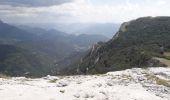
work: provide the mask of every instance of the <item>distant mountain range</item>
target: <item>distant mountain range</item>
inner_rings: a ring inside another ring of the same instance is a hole
[[[144,17],[138,19],[123,23],[120,28],[118,32],[116,33],[112,39],[105,43],[101,42],[95,45],[84,58],[80,60],[80,61],[75,68],[75,65],[74,68],[69,70],[68,72],[72,72],[72,74],[77,73],[95,74],[100,73],[105,73],[109,71],[121,70],[136,67],[154,67],[158,66],[161,67],[170,66],[170,17]]]
[[[104,36],[100,35],[84,35],[86,34],[78,35],[70,35],[66,33],[56,30],[47,30],[39,28],[26,27],[17,27],[0,21],[0,73],[15,76],[42,76],[50,74],[53,75],[59,74],[59,70],[60,70],[67,67],[71,64],[75,62],[76,60],[81,59],[79,58],[86,53],[84,52],[90,48],[90,46],[91,46],[99,41],[106,41],[109,39]]]
[[[29,23],[21,25],[16,25],[20,27],[29,26],[35,28],[33,27],[38,27],[44,29],[49,29],[49,30],[53,28],[54,29],[56,29],[63,32],[71,34],[88,34],[92,35],[90,34],[99,35],[103,35],[111,39],[113,36],[118,30],[120,26],[120,24],[112,23],[81,23],[65,24],[57,24],[43,23],[45,24],[41,23]]]
[[[100,23],[83,23],[85,24],[79,23],[75,23],[77,24],[65,25],[59,25],[57,26],[59,30],[60,28],[60,30],[68,33],[81,34],[94,34],[103,35],[109,38],[112,38],[113,36],[118,30],[120,26],[119,24],[109,23],[102,23],[104,24]]]
[[[163,67],[170,66],[170,17],[143,17],[127,22],[123,23],[116,34],[108,42],[104,42],[109,39],[104,36],[100,35],[96,35],[84,34],[79,35],[67,34],[67,33],[52,29],[53,30],[46,30],[41,28],[37,28],[25,26],[16,27],[2,22],[0,20],[0,74],[5,74],[15,76],[43,76],[49,74],[53,75],[78,74],[92,74],[105,73],[110,71],[114,71],[132,68],[137,67],[145,68],[146,67]]]
[[[1,40],[8,40],[8,39],[12,40],[10,39],[18,41],[20,40],[21,41],[26,40],[30,40],[34,38],[34,34],[27,32],[23,30],[17,28],[17,27],[10,25],[7,24],[2,22],[1,20],[0,23],[0,36]]]

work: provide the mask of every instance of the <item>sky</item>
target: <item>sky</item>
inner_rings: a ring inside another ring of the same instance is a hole
[[[13,23],[66,23],[64,24],[73,23],[120,23],[135,19],[139,17],[150,16],[170,16],[170,0],[0,0],[0,19],[6,22]]]

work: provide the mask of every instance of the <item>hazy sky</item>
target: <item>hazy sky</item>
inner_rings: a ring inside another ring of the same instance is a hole
[[[30,22],[39,23],[82,23],[80,22],[86,23],[90,22],[91,23],[95,22],[96,23],[119,23],[130,20],[136,18],[146,16],[169,16],[170,14],[170,0],[0,0],[0,19],[1,19],[7,22],[22,23]]]

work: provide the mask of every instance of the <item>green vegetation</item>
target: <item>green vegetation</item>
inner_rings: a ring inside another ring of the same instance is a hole
[[[170,81],[163,79],[160,78],[154,75],[148,74],[146,74],[146,78],[149,80],[155,81],[157,83],[155,84],[162,85],[168,87],[170,87]]]
[[[47,63],[42,63],[45,62],[45,59],[42,59],[38,57],[39,56],[33,54],[29,51],[15,46],[9,45],[0,45],[0,56],[1,54],[0,61],[0,73],[12,76],[31,76],[40,76],[49,73],[48,67]]]
[[[156,81],[156,82],[158,85],[162,85],[168,87],[170,87],[170,83],[166,80],[157,78]]]
[[[0,23],[0,74],[3,74],[13,76],[19,76],[36,77],[40,77],[48,75],[53,75],[62,74],[62,72],[65,72],[64,68],[68,68],[70,64],[71,64],[77,61],[84,54],[85,50],[87,50],[89,46],[95,43],[100,40],[107,40],[107,38],[103,36],[99,35],[71,35],[55,30],[47,30],[39,28],[30,28],[25,26],[24,25],[25,29],[20,28],[1,22]]]
[[[58,79],[53,79],[48,82],[52,83],[56,83]]]
[[[156,57],[167,59],[168,59],[167,55],[169,54],[165,53],[170,51],[170,41],[169,43],[170,37],[170,17],[154,17],[156,18],[148,17],[143,17],[145,18],[141,18],[122,24],[122,25],[120,29],[114,37],[109,41],[105,43],[101,43],[97,45],[96,45],[95,49],[85,56],[82,62],[80,63],[79,64],[81,72],[86,73],[94,74],[99,73],[104,73],[110,71],[128,69],[126,68],[141,67],[154,67],[159,66],[159,67],[163,66],[167,66],[167,65],[160,62],[157,60],[151,58]]]
[[[65,90],[60,90],[61,93],[65,93]]]

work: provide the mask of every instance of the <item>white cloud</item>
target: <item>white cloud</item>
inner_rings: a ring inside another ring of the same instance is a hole
[[[65,3],[60,5],[41,7],[24,7],[18,6],[20,7],[15,7],[8,5],[1,5],[0,8],[0,18],[13,22],[43,22],[64,23],[75,23],[82,22],[86,23],[88,22],[93,23],[91,22],[106,23],[110,23],[114,22],[117,23],[127,21],[136,18],[144,16],[169,16],[170,14],[170,4],[169,6],[170,1],[166,0],[144,0],[141,2],[135,2],[132,0],[125,0],[125,2],[120,4],[114,3],[109,4],[97,5],[91,3],[91,0],[74,0],[74,2]]]
[[[58,5],[69,2],[74,1],[72,0],[0,0],[0,3],[3,4],[7,4],[13,6],[24,6],[33,7],[31,6],[36,7],[45,6]]]

